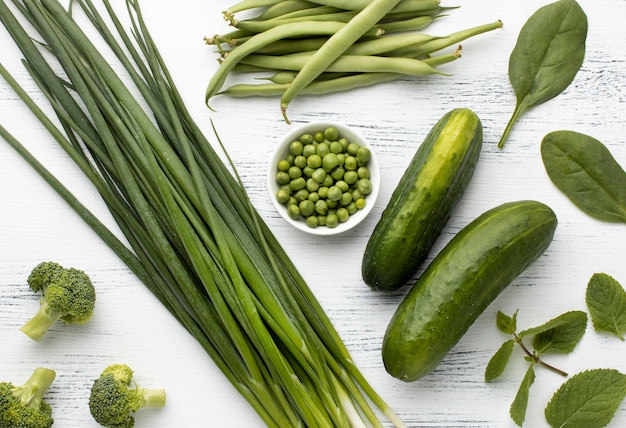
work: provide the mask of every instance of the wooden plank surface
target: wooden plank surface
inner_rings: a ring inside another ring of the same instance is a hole
[[[231,4],[223,1],[182,0],[178,2],[154,0],[143,2],[144,15],[191,112],[213,142],[209,119],[213,119],[253,201],[320,300],[367,378],[410,427],[513,427],[507,411],[527,366],[518,349],[501,380],[485,385],[483,375],[486,362],[506,338],[494,327],[497,310],[510,314],[519,308],[519,327],[536,326],[568,310],[586,310],[584,292],[591,274],[604,271],[626,285],[625,225],[601,223],[578,211],[550,182],[541,163],[539,144],[546,132],[566,128],[591,135],[605,143],[619,162],[626,166],[626,61],[623,56],[625,0],[580,0],[589,20],[586,60],[572,85],[560,96],[528,112],[518,123],[502,151],[495,146],[514,107],[514,96],[507,77],[508,58],[523,22],[546,1],[460,0],[441,4],[462,6],[425,30],[440,35],[501,18],[504,28],[463,43],[463,58],[445,68],[452,75],[407,79],[335,95],[297,98],[289,109],[294,125],[320,119],[346,122],[368,138],[380,160],[382,179],[379,202],[369,219],[350,232],[337,237],[312,237],[289,227],[275,212],[266,192],[265,171],[272,148],[288,128],[281,118],[277,99],[235,100],[223,97],[215,98],[213,113],[204,106],[204,89],[217,64],[211,48],[203,44],[203,37],[228,30],[219,12]],[[108,363],[123,362],[135,367],[137,380],[143,386],[162,386],[168,391],[168,405],[160,411],[145,411],[138,417],[137,426],[164,427],[248,427],[263,426],[246,402],[240,398],[197,344],[114,255],[6,144],[0,144],[0,379],[21,383],[36,365],[54,369],[58,376],[48,394],[58,428],[98,426],[88,413],[87,400],[92,381]],[[474,178],[431,254],[435,254],[458,230],[482,212],[504,201],[535,198],[552,206],[560,221],[551,247],[488,308],[433,374],[412,384],[400,382],[385,373],[380,356],[381,342],[387,323],[408,288],[389,294],[372,293],[360,279],[360,264],[365,243],[406,166],[428,131],[445,112],[457,107],[471,107],[482,119],[486,140]],[[84,326],[55,325],[41,343],[34,343],[18,329],[38,309],[38,301],[25,284],[29,271],[43,259],[87,270],[98,289],[97,309],[91,322]],[[4,82],[0,82],[0,122],[22,141],[112,228],[116,229],[98,195],[39,126]],[[608,335],[596,333],[590,326],[573,354],[551,357],[550,362],[572,374],[588,368],[614,368],[626,373],[625,344]],[[548,400],[564,379],[541,368],[531,389],[526,427],[548,426],[542,413]],[[42,99],[19,63],[20,56],[2,27],[0,60],[38,99]],[[611,426],[626,425],[626,408],[621,405]],[[122,0],[115,0],[122,17],[125,13]]]

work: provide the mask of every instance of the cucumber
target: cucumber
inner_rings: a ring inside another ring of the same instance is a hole
[[[433,244],[451,215],[452,210],[463,194],[473,174],[482,146],[482,125],[477,115],[470,109],[460,108],[451,111],[444,115],[432,129],[418,149],[400,180],[367,243],[362,262],[362,277],[365,283],[375,290],[391,291],[396,290],[408,282],[426,258]]]
[[[484,310],[501,292],[509,284],[544,252],[552,240],[557,224],[557,217],[550,207],[537,201],[517,201],[506,203],[488,210],[458,232],[432,261],[400,304],[390,321],[383,340],[382,357],[387,372],[394,377],[408,382],[416,380],[433,371]]]

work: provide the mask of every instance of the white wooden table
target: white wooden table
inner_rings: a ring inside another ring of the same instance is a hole
[[[584,295],[587,283],[593,272],[606,272],[626,286],[626,225],[601,223],[580,212],[549,182],[538,151],[544,134],[562,128],[586,133],[604,142],[622,164],[626,165],[626,62],[624,56],[626,0],[579,0],[589,18],[586,60],[572,85],[559,97],[527,113],[518,123],[502,151],[495,146],[514,106],[514,96],[507,77],[508,57],[523,23],[545,0],[510,1],[476,0],[446,1],[442,4],[462,6],[425,30],[432,34],[444,34],[501,18],[505,27],[463,43],[464,58],[445,67],[452,75],[400,81],[334,95],[297,98],[290,107],[290,117],[295,124],[321,119],[343,121],[367,136],[380,159],[383,179],[379,202],[370,218],[348,234],[330,238],[312,237],[291,228],[276,214],[267,195],[264,178],[267,159],[278,138],[289,129],[280,116],[277,99],[214,99],[215,114],[204,107],[204,89],[217,64],[211,48],[203,44],[203,37],[228,30],[219,12],[231,4],[221,0],[143,1],[144,15],[192,113],[213,141],[209,121],[212,117],[240,172],[253,201],[318,296],[367,378],[410,427],[513,427],[507,411],[527,366],[518,348],[501,380],[486,385],[483,380],[484,366],[506,337],[494,327],[498,309],[510,314],[519,309],[519,328],[536,326],[568,310],[586,310]],[[144,410],[137,418],[137,427],[262,427],[260,420],[214,366],[206,354],[135,277],[42,180],[4,142],[0,145],[0,379],[21,384],[38,365],[54,369],[58,375],[46,398],[53,407],[57,428],[97,427],[86,405],[92,381],[108,363],[125,362],[135,369],[137,382],[146,387],[165,387],[169,400],[164,410]],[[426,133],[446,111],[458,107],[470,107],[483,119],[485,144],[474,178],[431,254],[435,254],[461,227],[486,210],[505,201],[530,198],[548,203],[558,215],[559,225],[553,242],[544,255],[495,300],[432,375],[408,385],[386,375],[380,356],[381,341],[388,321],[408,288],[389,294],[372,293],[360,279],[360,265],[364,245],[401,175]],[[41,343],[34,342],[18,330],[40,305],[25,283],[30,270],[43,259],[86,270],[92,278],[98,290],[97,308],[89,325],[55,325]],[[40,127],[5,84],[0,81],[0,121],[25,144],[112,228],[116,228],[95,191]],[[572,374],[588,368],[614,368],[626,373],[626,344],[611,336],[597,333],[590,326],[573,354],[549,357],[550,362]],[[547,427],[543,412],[548,400],[564,379],[539,367],[531,390],[526,427]],[[3,27],[0,32],[0,61],[23,82],[28,82],[16,49]],[[626,425],[626,407],[623,402],[611,426]],[[26,87],[41,99],[31,83]]]

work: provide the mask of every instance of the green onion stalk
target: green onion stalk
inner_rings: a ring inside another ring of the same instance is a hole
[[[0,125],[0,136],[25,159],[125,263],[195,339],[269,427],[318,427],[381,426],[385,417],[396,426],[405,425],[366,381],[316,298],[248,198],[240,179],[221,159],[217,150],[226,151],[214,127],[215,148],[192,119],[148,30],[137,0],[125,0],[129,24],[123,24],[108,0],[102,0],[103,13],[89,0],[74,0],[67,9],[56,0],[13,0],[13,8],[0,0],[0,19],[23,54],[23,64],[55,113],[45,114],[1,64],[0,73],[50,135],[67,153],[102,197],[124,237],[116,236],[4,127]],[[92,25],[126,72],[126,84],[83,30],[83,25]],[[80,25],[73,17],[78,6],[88,21]],[[28,21],[29,34],[22,22]]]

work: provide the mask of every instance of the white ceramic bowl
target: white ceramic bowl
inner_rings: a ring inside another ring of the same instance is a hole
[[[378,197],[380,185],[380,167],[375,154],[367,140],[360,134],[346,125],[341,123],[329,121],[317,121],[292,128],[277,144],[269,160],[267,179],[269,195],[276,209],[285,220],[296,228],[307,233],[317,235],[335,235],[348,231],[363,221],[373,208]],[[370,171],[370,179],[372,186],[372,192],[365,197],[366,203],[365,207],[352,214],[346,222],[340,223],[335,227],[322,226],[312,227],[306,225],[304,218],[294,220],[288,216],[286,206],[277,201],[276,194],[279,186],[276,180],[277,166],[279,161],[287,156],[290,143],[306,133],[313,134],[318,131],[322,131],[331,126],[337,128],[340,138],[345,137],[350,141],[370,149],[371,157],[367,165]]]

